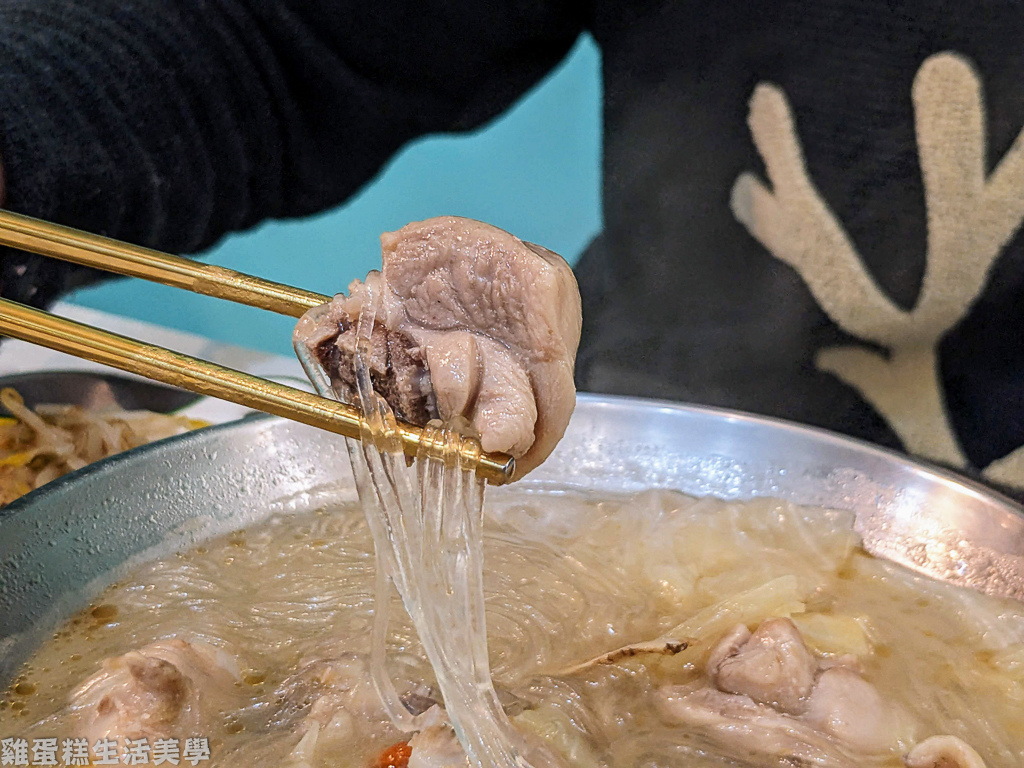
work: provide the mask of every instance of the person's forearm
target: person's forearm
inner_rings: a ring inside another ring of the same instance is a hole
[[[280,173],[284,131],[275,121],[276,102],[288,94],[272,92],[260,71],[260,27],[242,14],[229,15],[231,3],[151,2],[144,0],[100,0],[79,4],[53,0],[3,0],[0,4],[0,156],[4,171],[4,208],[171,252],[191,253],[209,246],[226,232],[282,212]],[[0,296],[41,306],[72,289],[98,279],[99,273],[6,249],[0,256]]]
[[[80,4],[51,0],[6,0],[0,3],[0,153],[6,173],[6,206],[12,210],[152,246],[186,253],[207,247],[226,231],[281,212],[281,185],[273,170],[282,164],[284,130],[275,118],[277,104],[288,98],[282,87],[276,94],[261,73],[260,28],[253,19],[225,10],[242,3],[154,2],[150,0],[96,0]]]
[[[520,9],[513,1],[482,13],[468,0],[415,4],[403,0],[382,4],[272,0],[89,0],[0,0],[0,156],[5,168],[6,207],[14,211],[166,251],[187,254],[208,248],[226,233],[247,228],[266,218],[308,215],[339,203],[359,189],[407,140],[432,131],[470,129],[497,113],[557,62],[579,32],[580,24],[559,2]],[[97,279],[98,273],[9,251],[0,254],[0,295],[42,306],[72,288]],[[437,42],[457,28],[460,38],[440,46]]]

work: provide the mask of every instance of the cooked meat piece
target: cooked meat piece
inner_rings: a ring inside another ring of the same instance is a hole
[[[956,736],[932,736],[917,745],[904,759],[907,768],[986,768],[984,761],[976,751]]]
[[[92,741],[99,738],[167,738],[182,733],[196,733],[206,716],[215,716],[224,703],[238,695],[235,684],[240,678],[238,663],[226,652],[201,642],[189,642],[176,638],[157,642],[121,656],[105,660],[101,671],[85,682],[72,695],[70,704],[80,720],[83,732]]]
[[[670,686],[659,690],[659,711],[666,721],[678,724],[708,740],[714,746],[714,753],[733,760],[742,765],[812,765],[833,768],[859,768],[860,763],[841,746],[801,720],[778,712],[770,706],[757,703],[747,696],[724,693],[707,687]]]
[[[408,768],[468,768],[470,763],[451,726],[446,723],[429,727],[417,733],[408,743],[411,750],[408,762]]]
[[[283,681],[275,691],[277,706],[270,714],[269,728],[291,727],[297,720],[300,733],[314,728],[319,732],[315,742],[321,744],[337,739],[349,739],[355,736],[370,740],[382,736],[381,725],[387,718],[384,708],[371,680],[368,661],[356,653],[342,653],[329,658],[301,659],[299,670]]]
[[[804,719],[819,730],[834,737],[852,750],[862,754],[878,754],[892,751],[898,747],[898,727],[901,721],[899,714],[884,700],[875,687],[853,670],[843,666],[834,666],[821,673],[808,700]]]
[[[712,653],[707,670],[709,676],[719,689],[728,693],[746,695],[758,703],[770,705],[782,712],[798,715],[804,708],[806,699],[814,685],[817,661],[806,646],[797,628],[788,618],[765,620],[752,635],[744,628],[737,627],[724,638]]]
[[[366,306],[375,312],[369,364],[370,380],[400,418],[423,425],[430,418],[465,417],[476,431],[486,451],[506,451],[517,457],[517,477],[540,465],[561,438],[575,405],[573,373],[581,325],[579,293],[571,269],[560,256],[481,222],[449,217],[426,220],[382,236],[383,271],[351,284],[348,296],[338,295],[329,305],[312,310],[298,324],[294,337],[317,357],[341,398],[352,402],[355,394],[353,367],[359,313]]]
[[[736,655],[741,648],[750,640],[752,634],[745,624],[738,624],[727,632],[722,638],[711,650],[705,668],[708,676],[714,679],[723,661]]]
[[[408,742],[410,751],[407,768],[470,768],[474,763],[469,758],[459,741],[444,709],[438,705],[423,714],[423,727]],[[519,765],[533,766],[537,768],[567,768],[569,767],[538,739],[513,729],[510,734],[512,742],[505,742],[504,747],[513,747],[518,754],[516,761]],[[507,764],[508,760],[491,752],[499,746],[492,742],[489,746],[478,743],[475,748],[481,749],[482,762],[486,765]],[[501,698],[509,699],[509,703],[503,705],[506,710],[522,702],[506,692]]]
[[[275,691],[275,697],[279,703],[279,708],[272,714],[274,723],[286,723],[297,715],[313,716],[323,726],[328,726],[335,709],[343,708],[352,714],[378,720],[383,714],[383,708],[370,680],[369,667],[365,659],[353,652],[331,658],[302,660],[298,670],[283,681]]]
[[[285,730],[294,728],[305,737],[314,730],[316,734],[300,742],[300,755],[313,755],[317,750],[331,749],[330,742],[340,743],[354,739],[373,741],[391,734],[386,711],[372,681],[369,660],[360,654],[340,651],[328,645],[322,650],[335,652],[327,657],[308,657],[300,660],[298,670],[282,682],[275,690],[276,705],[269,714],[267,730]],[[433,689],[406,679],[402,699],[425,727],[443,720],[444,712],[432,698]]]
[[[858,658],[852,656],[818,659],[808,650],[798,629],[789,619],[768,619],[752,633],[744,625],[737,625],[721,639],[709,655],[705,671],[714,688],[666,689],[662,710],[678,721],[700,729],[735,758],[786,755],[816,764],[845,765],[854,760],[899,754],[908,723],[902,711],[888,704],[871,684],[863,679]]]
[[[354,367],[359,313],[364,305],[376,307],[385,291],[380,273],[372,272],[365,282],[355,281],[349,285],[349,296],[340,295],[324,307],[316,309],[300,320],[296,330],[296,337],[312,351],[330,377],[332,386],[343,400],[353,403],[357,400]],[[373,387],[391,406],[399,418],[413,423],[422,424],[438,415],[425,358],[414,340],[405,332],[387,327],[379,314],[374,320],[370,337],[370,347],[366,362]]]

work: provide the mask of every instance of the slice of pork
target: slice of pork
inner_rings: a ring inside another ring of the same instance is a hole
[[[92,741],[101,738],[167,738],[186,733],[197,733],[209,717],[214,717],[238,696],[239,664],[228,652],[204,643],[173,638],[155,642],[140,649],[104,661],[100,672],[87,680],[72,693],[70,704],[78,719],[83,733]]]
[[[575,405],[574,367],[581,326],[581,302],[572,270],[560,256],[489,225],[463,218],[443,217],[412,224],[381,237],[383,270],[351,284],[348,295],[339,295],[328,305],[312,310],[296,325],[295,340],[313,353],[330,376],[336,392],[347,401],[355,400],[353,365],[360,311],[372,308],[375,314],[368,365],[372,382],[400,418],[421,425],[433,418],[465,417],[479,435],[484,451],[506,451],[517,458],[517,478],[541,464],[561,438]]]

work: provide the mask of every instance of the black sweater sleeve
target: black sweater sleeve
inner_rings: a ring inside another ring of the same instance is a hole
[[[562,58],[582,29],[582,9],[552,0],[505,0],[491,4],[464,0],[335,0],[0,0],[0,156],[6,183],[5,208],[170,252],[193,253],[208,247],[228,232],[246,228],[266,218],[303,216],[338,204],[369,180],[404,142],[430,132],[468,130],[498,114]],[[0,296],[43,306],[70,289],[96,280],[98,273],[11,251],[2,251]]]

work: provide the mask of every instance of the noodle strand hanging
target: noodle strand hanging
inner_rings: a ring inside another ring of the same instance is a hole
[[[461,466],[452,429],[433,422],[427,426],[429,441],[448,446],[443,459],[421,454],[411,468],[394,442],[395,416],[386,402],[373,389],[367,362],[376,306],[371,296],[358,320],[355,373],[358,395],[369,429],[362,442],[348,441],[357,487],[375,542],[377,570],[371,665],[373,682],[392,721],[403,732],[413,732],[443,720],[435,709],[415,716],[404,705],[384,666],[391,583],[397,588],[432,665],[445,704],[444,714],[472,762],[482,768],[513,768],[527,765],[524,742],[504,713],[492,682],[488,657],[483,589],[482,524],[484,483],[474,472]]]

